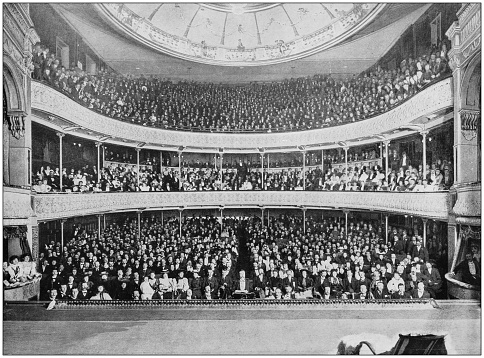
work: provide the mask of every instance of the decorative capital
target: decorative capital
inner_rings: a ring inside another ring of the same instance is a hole
[[[62,139],[65,135],[65,133],[60,132],[56,132],[56,134],[62,141]]]
[[[14,138],[19,139],[25,135],[25,118],[26,114],[22,111],[8,111],[6,114],[4,111],[4,121],[7,125],[9,130]]]

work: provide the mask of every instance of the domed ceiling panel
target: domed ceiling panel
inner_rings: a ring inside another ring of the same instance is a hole
[[[209,64],[232,66],[262,65],[280,63],[305,57],[329,48],[339,43],[370,23],[386,4],[344,3],[274,3],[162,3],[134,4],[106,3],[96,5],[99,12],[109,21],[112,26],[155,50],[183,59]]]

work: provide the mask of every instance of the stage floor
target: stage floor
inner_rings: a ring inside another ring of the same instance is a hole
[[[417,333],[422,334],[445,334],[448,354],[471,355],[481,354],[481,311],[479,303],[458,301],[438,301],[440,308],[423,309],[384,309],[345,310],[337,309],[249,309],[242,310],[232,309],[111,309],[107,310],[85,309],[57,310],[48,311],[38,304],[14,305],[4,305],[3,320],[3,354],[35,355],[44,354],[54,355],[61,354],[65,355],[106,354],[114,355],[131,354],[222,354],[226,355],[243,354],[315,354],[335,354],[339,343],[344,336],[346,341],[355,340],[367,340],[376,345],[377,351],[383,351],[397,342],[399,334]]]

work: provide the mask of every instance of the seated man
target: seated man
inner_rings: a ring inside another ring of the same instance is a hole
[[[429,293],[425,288],[425,286],[423,282],[421,281],[419,281],[417,285],[417,288],[413,290],[412,294],[411,294],[413,299],[429,299],[431,298]]]
[[[405,284],[401,283],[399,284],[398,285],[398,290],[391,295],[391,298],[394,299],[411,299],[412,297],[410,293],[405,291]]]
[[[106,292],[104,292],[104,286],[102,285],[98,285],[97,289],[98,291],[95,295],[90,298],[90,300],[112,300],[111,296]]]
[[[472,253],[466,253],[466,259],[457,265],[454,270],[453,274],[462,273],[462,282],[473,285],[480,286],[481,275],[480,270],[480,266],[477,260],[472,257]]]

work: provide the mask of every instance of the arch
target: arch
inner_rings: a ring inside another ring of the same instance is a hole
[[[480,106],[481,68],[481,51],[476,52],[470,60],[469,64],[466,69],[462,80],[461,101],[462,108],[467,109],[476,109],[480,110]]]
[[[8,57],[4,55],[3,62],[3,81],[4,95],[6,98],[6,102],[8,106],[8,112],[15,111],[26,112],[26,100],[24,92],[22,76],[17,73],[15,62]]]

